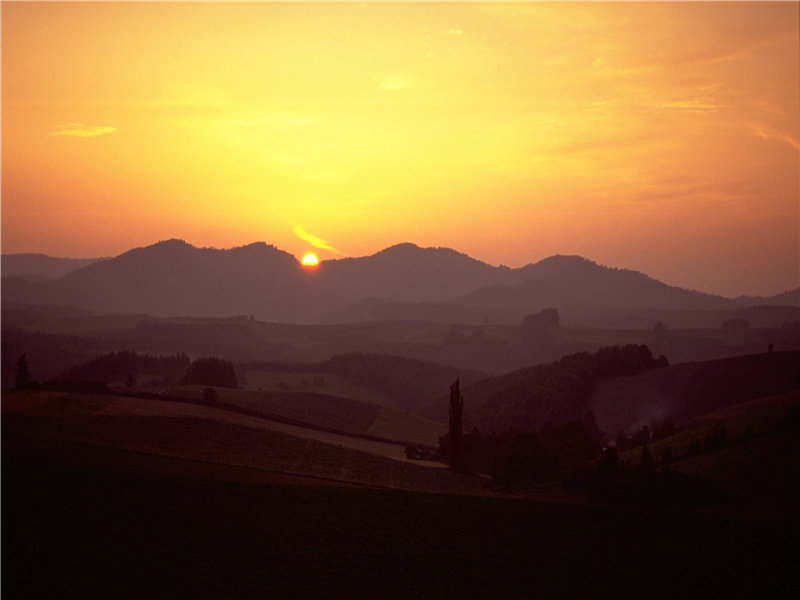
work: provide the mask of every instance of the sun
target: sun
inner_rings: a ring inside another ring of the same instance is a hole
[[[302,266],[306,269],[309,270],[317,268],[319,264],[319,262],[317,258],[314,254],[308,253],[303,258],[301,262]]]

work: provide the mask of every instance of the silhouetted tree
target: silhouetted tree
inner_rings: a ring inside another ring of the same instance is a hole
[[[555,308],[542,309],[539,313],[524,316],[519,329],[520,337],[523,345],[530,350],[543,350],[549,348],[553,343],[553,331],[559,328],[560,324],[559,314]]]
[[[238,382],[232,362],[218,358],[212,357],[210,358],[201,358],[191,363],[187,372],[183,379],[182,383],[227,388],[238,389]]]
[[[618,472],[618,452],[616,446],[609,446],[604,451],[600,460],[600,469],[601,475],[607,475]]]
[[[462,452],[463,432],[462,416],[463,414],[463,400],[460,393],[460,383],[458,377],[450,387],[449,420],[449,463],[451,468],[458,470],[463,468]]]
[[[205,387],[203,390],[203,395],[205,402],[212,405],[218,403],[218,395],[216,389],[212,387]]]
[[[555,479],[558,474],[558,459],[554,450],[544,446],[535,433],[525,432],[516,434],[510,442],[504,446],[492,457],[490,469],[493,480],[497,485],[507,487],[531,481],[541,481]]]
[[[18,360],[15,369],[15,386],[19,389],[29,389],[36,386],[36,382],[30,374],[26,356],[26,354],[22,354]]]

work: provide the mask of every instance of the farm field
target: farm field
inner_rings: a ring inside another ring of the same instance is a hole
[[[741,441],[746,438],[772,432],[785,426],[787,417],[791,411],[800,412],[800,390],[765,397],[732,405],[712,412],[697,418],[688,423],[683,430],[669,437],[649,443],[648,448],[656,460],[660,460],[669,447],[674,459],[688,454],[693,443],[698,442],[702,443],[721,430],[726,431],[726,441],[731,442]],[[620,454],[622,459],[634,465],[640,464],[641,450],[637,448]]]
[[[442,463],[426,461],[408,461],[404,445],[354,437],[302,427],[220,409],[181,402],[104,395],[54,394],[47,392],[16,392],[9,395],[12,401],[3,403],[3,424],[4,448],[13,449],[13,439],[41,440],[27,443],[34,446],[52,443],[100,447],[221,465],[229,465],[379,487],[441,491],[476,492],[485,484],[481,478],[457,475],[444,468]],[[45,394],[45,401],[36,402],[41,394]]]
[[[424,445],[434,448],[438,446],[440,436],[447,432],[447,426],[394,408],[352,397],[299,391],[278,391],[274,392],[219,389],[217,391],[220,402],[232,408],[242,409],[267,417],[276,417],[355,435],[369,435],[394,441]],[[199,386],[175,386],[164,390],[166,395],[198,400],[203,397],[203,388]]]
[[[248,483],[142,472],[120,472],[68,461],[68,454],[3,452],[3,512],[15,518],[3,518],[3,593],[10,598],[354,598],[529,598],[531,594],[554,598],[623,598],[792,597],[796,587],[795,559],[800,549],[798,528],[688,514],[612,510],[586,506],[542,503],[524,499],[271,483]]]

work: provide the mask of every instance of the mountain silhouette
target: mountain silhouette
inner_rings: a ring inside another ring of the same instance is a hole
[[[297,261],[292,255],[261,242],[226,250],[194,247],[183,241],[173,239],[127,252],[111,260],[95,263],[73,272],[54,282],[54,288],[66,302],[104,313],[144,313],[159,316],[225,316],[258,314],[259,318],[273,320],[300,320],[326,303],[303,279],[303,273]]]
[[[111,259],[95,261],[54,280],[34,281],[26,277],[3,277],[3,301],[9,303],[69,305],[99,313],[140,314],[167,317],[181,316],[216,317],[252,315],[259,320],[303,323],[374,320],[425,320],[481,323],[485,321],[518,323],[522,316],[554,306],[562,314],[585,314],[612,309],[725,310],[742,308],[742,302],[670,286],[635,271],[608,268],[578,256],[556,256],[516,269],[492,266],[449,248],[424,248],[408,243],[395,245],[370,256],[322,261],[315,272],[305,272],[294,256],[262,241],[230,249],[198,248],[181,240],[173,239],[131,250]]]
[[[471,292],[457,299],[460,304],[490,306],[512,309],[526,309],[532,306],[553,306],[568,311],[580,310],[590,305],[595,309],[606,308],[645,307],[651,308],[720,310],[736,308],[741,305],[732,300],[670,286],[635,271],[604,267],[579,256],[554,256],[518,270],[518,277],[525,277],[520,283],[509,285],[496,285]]]
[[[58,258],[36,253],[3,254],[0,269],[3,277],[23,277],[28,279],[39,280],[46,278],[58,278],[76,270],[98,261],[107,260],[107,258],[74,259],[68,258]]]
[[[475,289],[476,285],[484,285],[503,281],[511,271],[505,267],[495,267],[448,248],[423,248],[410,243],[403,243],[385,249],[371,256],[324,261],[320,276],[321,283],[330,289],[342,292],[347,291],[354,299],[381,298],[405,301],[445,301]]]

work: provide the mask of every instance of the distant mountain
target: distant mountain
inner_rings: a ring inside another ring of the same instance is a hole
[[[800,307],[800,286],[798,288],[784,292],[784,293],[769,297],[753,296],[741,296],[734,299],[739,303],[745,306],[787,306]]]
[[[346,293],[357,299],[380,298],[407,301],[427,302],[446,301],[473,290],[479,285],[486,285],[505,281],[512,271],[506,267],[494,267],[448,248],[421,248],[409,242],[387,248],[371,256],[324,261],[319,273],[320,285]]]
[[[455,300],[459,303],[474,306],[490,306],[511,309],[529,309],[533,307],[555,307],[566,312],[582,311],[589,307],[596,309],[639,307],[670,309],[691,309],[720,310],[740,307],[735,301],[694,291],[690,291],[667,285],[638,272],[604,267],[578,256],[554,256],[538,263],[529,265],[518,270],[517,277],[525,277],[521,282],[509,285],[497,285],[473,291]]]
[[[304,323],[389,320],[427,320],[455,323],[519,323],[522,316],[554,306],[563,315],[594,315],[606,310],[651,311],[645,319],[649,328],[653,310],[730,310],[744,307],[737,301],[669,286],[638,272],[604,267],[578,256],[555,256],[521,268],[495,267],[448,248],[422,248],[412,244],[398,244],[370,256],[323,261],[315,272],[305,272],[293,255],[261,242],[230,249],[198,248],[175,238],[130,251],[108,260],[96,260],[55,280],[34,281],[20,277],[3,277],[3,301],[37,305],[48,304],[68,305],[99,313],[132,313],[165,316],[225,317],[251,314],[258,320]]]
[[[110,260],[95,263],[71,273],[53,283],[52,289],[58,294],[63,302],[106,313],[143,313],[161,316],[212,316],[253,315],[265,320],[303,320],[312,312],[317,311],[329,301],[310,287],[294,256],[262,242],[227,250],[194,247],[181,240],[169,240],[146,247],[134,249]]]
[[[21,254],[5,254],[1,256],[0,271],[3,277],[11,277],[20,276],[31,279],[52,278],[59,278],[69,273],[99,261],[108,260],[108,258],[72,259],[68,258],[58,258],[42,254],[25,253]]]

